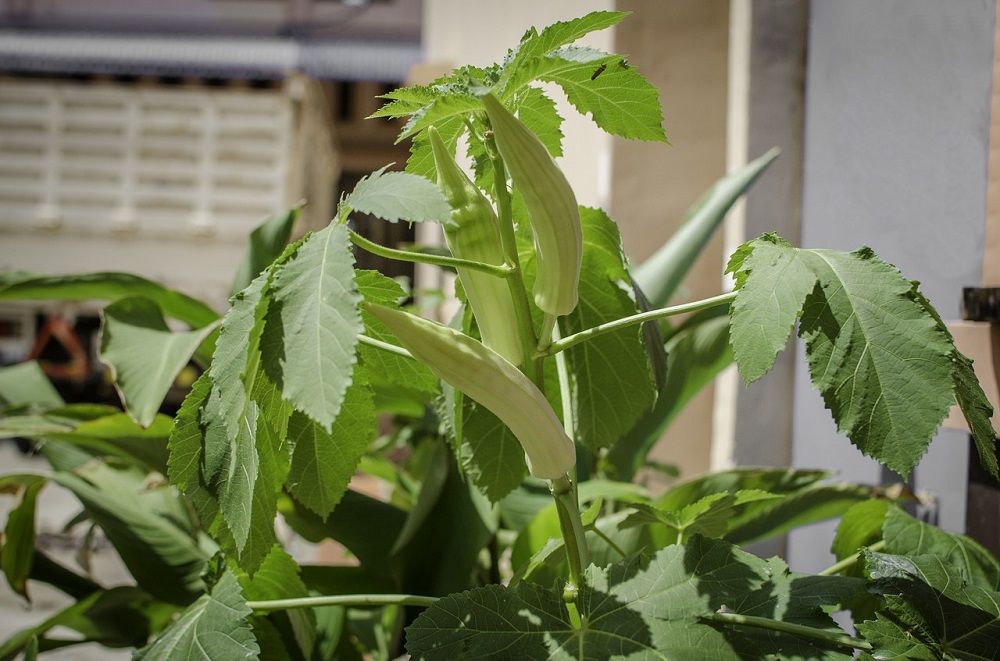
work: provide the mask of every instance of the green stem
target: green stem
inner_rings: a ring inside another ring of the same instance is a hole
[[[731,292],[695,302],[653,310],[621,318],[614,321],[605,323],[566,337],[554,342],[544,351],[540,352],[543,356],[555,354],[577,345],[594,337],[646,322],[659,319],[731,303],[737,296],[737,292]]]
[[[564,592],[564,601],[575,602],[580,587],[583,583],[583,569],[590,564],[589,554],[575,490],[569,478],[565,476],[552,481],[551,489],[555,502],[570,568],[570,577]]]
[[[862,550],[856,553],[847,557],[833,565],[817,573],[817,575],[824,576],[829,576],[841,573],[841,572],[854,566],[862,556]],[[886,540],[881,540],[867,547],[867,550],[878,552],[883,550],[886,546]]]
[[[439,598],[404,594],[356,594],[352,595],[335,595],[263,601],[247,601],[246,605],[254,611],[269,611],[326,606],[347,606],[356,607],[389,606],[395,605],[428,607],[434,604]]]
[[[404,348],[364,335],[359,334],[358,338],[361,343],[407,358],[413,359],[413,356]]]
[[[389,248],[373,242],[353,231],[349,231],[352,242],[370,253],[383,257],[402,261],[428,264],[438,266],[456,268],[467,268],[484,272],[497,277],[504,278],[510,277],[515,270],[509,265],[494,265],[481,262],[453,257],[408,251]]]
[[[810,639],[837,646],[854,648],[868,651],[872,650],[872,645],[865,641],[843,633],[836,633],[802,625],[767,618],[724,612],[718,612],[703,618],[722,624],[757,627]]]

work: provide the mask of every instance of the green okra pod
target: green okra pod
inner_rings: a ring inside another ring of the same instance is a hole
[[[535,302],[541,310],[553,316],[566,315],[575,308],[578,298],[578,289],[582,256],[582,227],[576,198],[565,176],[542,142],[494,96],[488,94],[482,97],[490,122],[497,147],[515,186],[521,193],[527,208],[537,254],[537,271],[533,291]]]
[[[438,184],[452,207],[451,222],[444,225],[444,232],[449,247],[454,257],[495,265],[503,265],[504,259],[498,218],[490,201],[454,160],[435,128],[431,126],[428,130],[437,172]],[[507,282],[490,274],[472,269],[458,267],[458,275],[478,324],[485,345],[496,351],[513,364],[520,364],[524,357],[514,302]]]
[[[365,308],[388,327],[415,359],[426,365],[442,380],[491,411],[507,426],[522,445],[531,474],[544,479],[561,479],[575,464],[575,447],[542,392],[520,371],[496,352],[463,333],[411,314],[366,302]]]

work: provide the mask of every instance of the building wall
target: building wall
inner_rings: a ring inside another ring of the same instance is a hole
[[[927,0],[811,2],[806,97],[802,246],[851,250],[865,243],[909,278],[920,281],[925,294],[947,320],[958,318],[961,287],[980,283],[985,219],[986,172],[995,6],[990,0],[956,0],[946,3]],[[885,477],[879,465],[864,457],[837,432],[817,393],[811,389],[800,346],[794,397],[793,461],[796,466],[821,466],[839,470],[844,478],[878,484]],[[916,472],[916,487],[936,490],[941,502],[941,525],[959,530],[964,520],[964,477],[968,451],[965,436],[957,432],[943,432],[933,443],[930,452]],[[789,541],[793,568],[812,571],[825,565],[824,548],[816,546],[816,538],[830,539],[805,530]]]

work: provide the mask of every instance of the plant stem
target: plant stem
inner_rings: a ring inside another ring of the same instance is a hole
[[[564,477],[552,481],[551,489],[555,502],[570,568],[570,576],[563,597],[568,602],[575,601],[579,588],[583,583],[582,573],[584,568],[590,565],[589,552],[586,541],[575,490],[568,476]]]
[[[545,351],[539,353],[544,356],[555,354],[597,336],[641,323],[731,303],[737,296],[737,292],[730,292],[695,302],[653,310],[622,318],[596,326],[553,342]]]
[[[407,358],[413,359],[413,356],[406,349],[359,333],[358,338],[361,343]]]
[[[511,276],[514,270],[510,265],[496,265],[444,255],[437,255],[394,249],[372,242],[353,231],[349,231],[352,242],[371,253],[380,256],[401,261],[421,263],[444,267],[461,268],[467,268],[484,272],[497,277],[504,278]]]
[[[254,611],[268,611],[338,605],[358,607],[404,605],[428,607],[434,604],[439,598],[404,594],[357,594],[353,595],[335,595],[262,601],[249,601],[245,604]]]
[[[717,612],[703,618],[722,624],[756,627],[775,631],[834,645],[859,649],[867,651],[872,650],[872,646],[867,642],[844,633],[836,633],[788,622],[766,618],[725,612]]]
[[[854,566],[858,561],[862,554],[862,550],[856,553],[847,557],[831,566],[817,573],[817,575],[824,576],[831,576],[839,573]],[[878,552],[883,550],[886,546],[886,540],[881,540],[867,547],[867,550]]]

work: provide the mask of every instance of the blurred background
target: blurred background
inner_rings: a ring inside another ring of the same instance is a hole
[[[777,145],[783,153],[730,218],[691,273],[677,302],[715,295],[730,285],[723,276],[725,259],[738,244],[771,230],[801,246],[852,249],[865,243],[921,286],[977,363],[994,394],[993,332],[988,320],[961,321],[962,287],[1000,286],[1000,176],[991,165],[1000,112],[992,112],[997,8],[993,0],[840,0],[571,0],[487,2],[440,0],[0,0],[0,268],[56,273],[122,270],[138,273],[225,309],[230,280],[250,230],[265,217],[305,200],[299,231],[321,227],[332,217],[336,200],[370,170],[407,160],[407,144],[395,144],[399,123],[363,119],[380,106],[377,96],[406,83],[426,83],[455,66],[498,62],[527,29],[604,8],[636,12],[616,28],[588,37],[589,45],[624,54],[660,91],[670,146],[628,142],[606,136],[563,102],[567,151],[561,160],[583,204],[605,207],[621,226],[626,253],[638,265],[675,231],[688,209],[716,179]],[[669,429],[654,457],[689,477],[713,468],[747,465],[831,467],[846,479],[875,484],[899,481],[840,437],[808,380],[801,351],[791,346],[764,381],[746,389],[733,372],[702,392]],[[93,307],[44,303],[0,306],[0,365],[40,357],[65,393],[91,391],[105,382],[95,348],[99,320]],[[966,431],[951,427],[941,432],[909,485],[934,495],[930,516],[947,529],[973,532],[979,511],[991,512],[981,540],[999,550],[996,490],[970,477]],[[797,570],[816,570],[828,565],[828,539],[806,532],[780,544]],[[363,233],[383,244],[414,241],[411,228],[359,220]],[[412,277],[407,269],[370,260],[365,265]]]

